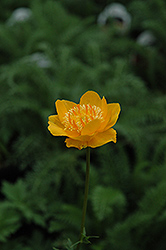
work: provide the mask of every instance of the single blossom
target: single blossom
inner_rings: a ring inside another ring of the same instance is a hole
[[[118,118],[120,111],[120,107],[119,103],[113,103],[107,104],[105,97],[101,98],[96,92],[92,91],[87,91],[80,99],[79,105],[71,101],[63,100],[57,100],[55,104],[56,105],[57,115],[53,115],[49,116],[48,129],[53,136],[66,136],[67,138],[65,141],[67,147],[75,147],[79,149],[89,147],[93,148],[101,146],[107,143],[113,141],[115,144],[117,140],[116,135],[116,131],[112,128],[115,124]]]

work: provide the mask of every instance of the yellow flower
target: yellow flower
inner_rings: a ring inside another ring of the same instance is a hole
[[[79,149],[90,147],[95,148],[103,145],[111,141],[116,142],[116,131],[112,128],[115,124],[118,118],[120,111],[120,105],[117,103],[113,103],[107,104],[105,97],[101,98],[96,92],[92,91],[87,91],[80,99],[80,104],[65,100],[57,100],[55,104],[56,105],[57,115],[53,115],[49,116],[48,129],[53,136],[64,136],[68,137],[65,141],[67,147],[75,147]]]

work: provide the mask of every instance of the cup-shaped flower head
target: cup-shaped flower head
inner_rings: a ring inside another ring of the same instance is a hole
[[[96,92],[92,91],[87,91],[80,99],[79,105],[71,101],[63,100],[57,100],[55,104],[56,105],[57,115],[53,115],[49,116],[48,129],[53,136],[65,136],[67,137],[65,141],[67,147],[75,147],[79,149],[90,147],[95,148],[103,145],[107,143],[113,141],[115,144],[117,140],[116,135],[116,131],[112,128],[115,124],[118,118],[120,111],[120,105],[117,103],[113,103],[107,104],[105,97],[101,98]]]

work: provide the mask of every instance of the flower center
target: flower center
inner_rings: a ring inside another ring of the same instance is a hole
[[[104,121],[103,114],[101,108],[94,105],[87,104],[79,105],[78,103],[78,105],[72,108],[67,112],[64,115],[62,124],[64,125],[65,129],[65,130],[76,131],[79,133],[81,132],[81,131],[85,126],[87,124],[93,120],[95,119],[99,119],[102,123]]]

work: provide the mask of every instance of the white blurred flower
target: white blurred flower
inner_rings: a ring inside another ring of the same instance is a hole
[[[115,20],[116,20],[116,22],[121,24],[121,29],[124,31],[128,30],[131,24],[131,15],[129,14],[124,6],[125,5],[123,5],[119,3],[113,3],[109,5],[105,7],[105,8],[99,15],[97,21],[100,26],[102,26],[106,25],[108,19],[111,18]]]
[[[32,15],[32,11],[28,8],[22,7],[20,8],[19,8],[13,11],[12,15],[10,17],[7,21],[7,25],[12,26],[17,23],[22,22],[28,21],[31,17]]]
[[[151,46],[155,43],[156,39],[152,32],[148,30],[144,31],[137,37],[137,43],[144,46]]]
[[[36,63],[38,67],[43,68],[50,68],[51,66],[51,62],[47,56],[43,53],[39,52],[35,52],[37,53],[34,53],[24,58],[24,61],[29,63],[33,62],[31,63]]]

